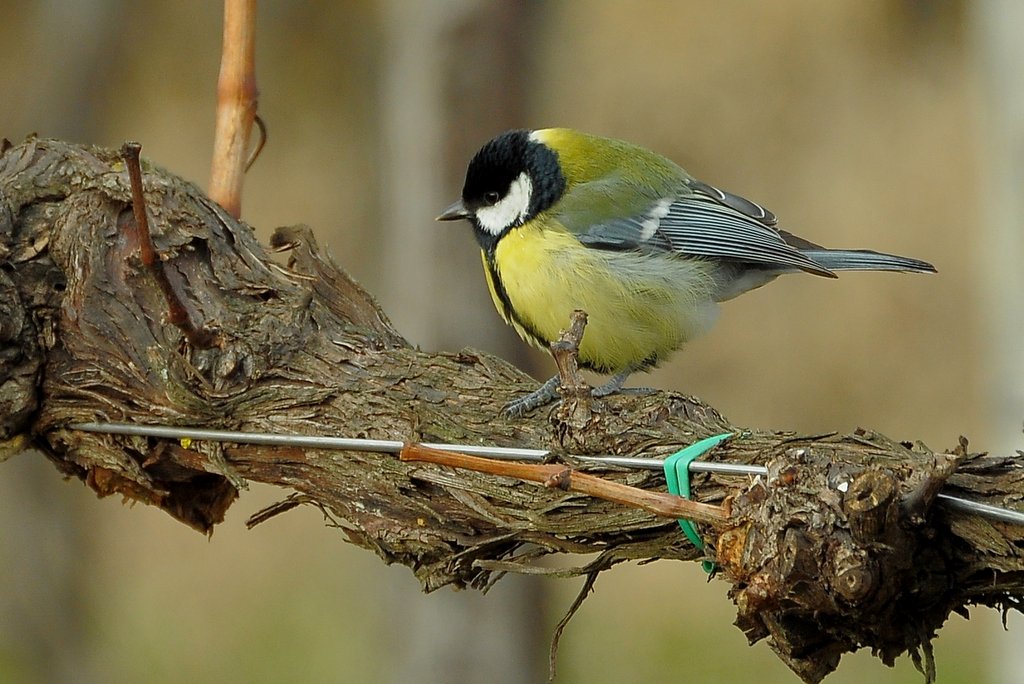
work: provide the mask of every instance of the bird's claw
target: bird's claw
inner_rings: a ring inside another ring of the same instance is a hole
[[[519,418],[534,409],[552,402],[558,398],[558,392],[559,376],[553,376],[536,390],[510,402],[503,407],[502,414],[509,418]]]
[[[557,375],[548,380],[536,390],[510,402],[503,407],[502,414],[508,418],[520,418],[531,411],[559,399],[558,390],[560,379]],[[646,394],[656,392],[653,388],[625,388],[621,387],[632,371],[627,371],[617,374],[604,384],[591,390],[592,397],[599,398],[617,393]]]

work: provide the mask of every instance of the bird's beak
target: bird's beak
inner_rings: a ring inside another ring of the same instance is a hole
[[[459,199],[446,208],[440,215],[436,217],[436,221],[450,221],[470,218],[471,214],[461,199]]]

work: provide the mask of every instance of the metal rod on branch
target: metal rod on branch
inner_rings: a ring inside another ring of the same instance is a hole
[[[97,433],[230,442],[241,444],[258,444],[320,449],[363,451],[385,453],[400,453],[407,443],[395,440],[380,440],[312,435],[291,435],[248,432],[189,427],[121,423],[88,422],[69,425],[71,429]],[[466,444],[420,444],[421,447],[481,456],[491,459],[541,461],[552,456],[553,452],[543,449]],[[1024,512],[998,507],[940,492],[935,498],[952,508],[972,512],[994,520],[1024,525]],[[648,470],[661,470],[665,464],[663,459],[610,455],[600,456],[570,455],[574,460],[600,465]],[[687,466],[691,472],[715,473],[729,475],[765,476],[769,472],[765,466],[733,463],[694,461]]]

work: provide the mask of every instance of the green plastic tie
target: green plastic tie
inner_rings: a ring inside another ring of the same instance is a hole
[[[691,495],[689,467],[690,463],[730,437],[733,433],[725,433],[706,438],[688,446],[665,459],[664,464],[664,469],[669,493],[689,499]],[[703,540],[697,532],[692,522],[686,519],[678,519],[679,526],[687,537],[699,551],[704,548]],[[715,569],[714,561],[704,560],[701,565],[706,573],[711,574]]]

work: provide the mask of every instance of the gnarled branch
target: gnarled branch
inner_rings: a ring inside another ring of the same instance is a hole
[[[662,457],[697,439],[726,431],[736,434],[707,458],[767,465],[768,477],[695,475],[696,500],[716,504],[731,499],[729,520],[701,531],[739,610],[737,623],[753,641],[764,638],[805,681],[819,681],[846,651],[869,645],[887,663],[905,651],[928,654],[928,641],[949,614],[972,603],[1016,608],[1024,588],[1024,529],[935,504],[939,489],[1000,506],[1017,507],[1024,496],[1024,471],[1014,458],[971,454],[964,443],[951,453],[934,453],[922,444],[895,443],[878,434],[812,435],[744,430],[693,398],[667,393],[605,398],[584,412],[537,412],[520,421],[497,418],[507,398],[530,388],[530,379],[506,363],[473,350],[431,355],[409,347],[369,295],[319,252],[310,230],[300,227],[278,229],[272,245],[289,256],[279,264],[256,242],[251,231],[186,182],[152,166],[143,169],[150,230],[172,293],[194,325],[218,332],[214,344],[196,345],[168,316],[168,293],[142,263],[127,174],[115,151],[30,139],[0,157],[0,455],[31,445],[44,451],[63,473],[82,478],[101,496],[116,493],[160,507],[198,531],[210,531],[249,479],[292,489],[336,518],[350,541],[412,568],[427,590],[450,584],[487,588],[501,570],[535,570],[538,556],[598,552],[582,573],[632,559],[693,559],[700,556],[671,520],[626,506],[507,477],[400,460],[392,455],[105,436],[70,430],[77,421],[107,420],[437,442],[532,446],[573,454],[624,454]],[[665,489],[660,473],[574,466],[613,481],[647,489]]]

